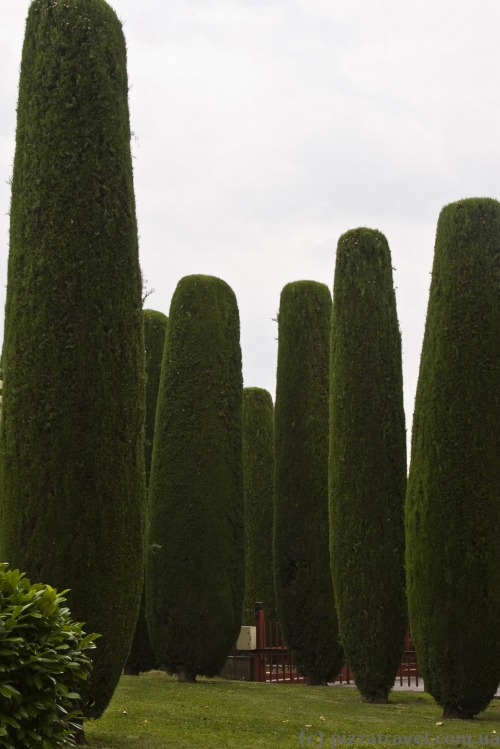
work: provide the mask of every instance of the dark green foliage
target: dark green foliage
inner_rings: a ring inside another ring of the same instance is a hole
[[[104,0],[37,0],[29,8],[22,60],[12,192],[10,247],[3,356],[4,380],[0,442],[2,466],[0,539],[3,559],[59,589],[71,588],[68,599],[74,617],[103,636],[96,651],[92,678],[84,694],[86,715],[99,716],[110,700],[128,654],[137,616],[142,582],[144,491],[144,354],[141,289],[130,142],[125,42],[119,20]]]
[[[146,396],[145,451],[146,492],[149,484],[149,479],[153,444],[157,402],[165,338],[168,323],[168,319],[163,313],[153,310],[145,309],[143,313],[144,334],[146,367]],[[129,675],[137,675],[142,672],[153,669],[157,663],[150,642],[147,625],[145,591],[143,587],[137,623],[128,659],[125,668],[125,673]]]
[[[407,623],[404,563],[404,501],[406,485],[406,440],[403,398],[401,345],[392,275],[390,250],[384,235],[377,231],[363,228],[347,232],[339,239],[336,263],[331,333],[330,472],[329,476],[332,572],[341,638],[347,660],[355,676],[356,685],[367,701],[384,702],[393,685],[403,649]]]
[[[1,656],[0,687],[0,746],[6,749],[36,749],[58,749],[62,746],[75,746],[74,736],[80,729],[78,704],[80,687],[90,674],[92,664],[85,652],[95,647],[93,641],[99,636],[95,634],[84,635],[81,624],[72,621],[69,610],[62,605],[66,599],[53,588],[42,584],[33,584],[17,570],[7,570],[7,563],[0,565],[0,648]]]
[[[332,296],[325,285],[310,280],[287,284],[282,291],[279,314],[279,337],[275,418],[275,484],[274,563],[276,596],[279,619],[286,642],[293,652],[297,665],[311,684],[323,683],[337,675],[343,665],[343,653],[339,641],[329,558],[328,485],[328,443],[329,337]]]
[[[500,683],[500,547],[497,536],[500,525],[500,390],[500,203],[490,199],[469,199],[448,205],[442,210],[437,227],[434,263],[413,424],[411,464],[406,507],[407,539],[407,585],[411,625],[426,688],[444,709],[445,716],[468,718],[485,709]]]
[[[243,456],[244,478],[246,555],[246,581],[244,609],[253,609],[255,602],[262,602],[267,621],[276,620],[273,567],[272,560],[273,499],[274,481],[274,418],[272,398],[268,391],[258,388],[244,388],[243,393]]]
[[[141,597],[139,611],[135,630],[129,654],[124,669],[124,674],[136,676],[143,672],[153,670],[156,665],[156,658],[151,645],[146,615],[146,593],[144,584]]]
[[[157,404],[165,340],[168,323],[168,317],[159,311],[147,309],[143,311],[144,336],[146,368],[146,410],[145,433],[145,454],[146,490],[149,485],[149,481],[153,448]]]
[[[219,673],[240,631],[244,590],[244,534],[242,456],[242,380],[238,309],[234,293],[224,281],[210,276],[195,275],[182,278],[172,298],[159,393],[149,494],[149,533],[146,576],[147,612],[151,642],[159,662],[183,679],[192,680],[198,674],[212,676]]]

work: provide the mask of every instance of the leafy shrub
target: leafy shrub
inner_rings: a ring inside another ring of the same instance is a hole
[[[91,661],[84,651],[95,648],[94,641],[99,635],[83,633],[81,623],[72,622],[69,610],[61,605],[66,599],[49,585],[33,584],[18,570],[7,570],[7,563],[0,563],[0,746],[9,749],[31,748],[49,749],[76,745],[73,736],[80,727],[74,720],[79,717],[77,685],[79,681],[86,681],[92,668]]]

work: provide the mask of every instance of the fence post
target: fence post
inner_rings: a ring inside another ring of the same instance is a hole
[[[265,681],[265,654],[259,652],[259,649],[266,647],[265,616],[262,606],[262,602],[255,602],[254,613],[256,629],[256,645],[257,649],[254,653],[253,658],[253,680],[257,682],[261,682]]]
[[[256,602],[254,611],[255,613],[256,633],[257,641],[257,648],[265,648],[266,646],[265,616],[265,613],[262,607],[262,602]]]

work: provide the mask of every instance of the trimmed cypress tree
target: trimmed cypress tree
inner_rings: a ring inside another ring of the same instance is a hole
[[[411,462],[406,507],[407,541],[407,587],[412,631],[426,688],[444,709],[444,717],[470,718],[486,708],[500,683],[500,547],[497,540],[500,523],[500,395],[500,304],[498,294],[500,279],[500,203],[490,199],[467,199],[443,207],[438,223],[432,278],[414,414]]]
[[[146,567],[147,616],[151,641],[157,660],[172,673],[178,673],[181,680],[194,681],[197,674],[213,676],[220,672],[240,631],[244,590],[244,537],[242,455],[242,376],[238,310],[234,293],[224,281],[210,276],[194,275],[181,279],[172,298],[162,368],[149,492],[149,532]]]
[[[343,652],[339,640],[329,557],[328,491],[329,369],[329,338],[331,307],[331,295],[326,285],[312,281],[300,281],[288,284],[282,290],[278,317],[279,333],[275,419],[275,481],[274,566],[276,599],[279,619],[284,636],[299,668],[311,685],[323,684],[337,675],[343,664]]]
[[[3,558],[29,575],[62,590],[69,587],[68,602],[75,620],[85,621],[87,630],[102,634],[95,652],[93,675],[83,690],[85,714],[98,718],[107,705],[120,677],[129,650],[137,618],[143,573],[144,455],[144,368],[141,287],[130,143],[125,42],[120,21],[104,0],[67,0],[63,3],[37,0],[29,7],[22,59],[12,193],[9,261],[3,356],[4,373],[3,414],[0,429],[1,464],[0,537]]]
[[[168,323],[168,319],[162,312],[146,309],[143,314],[146,368],[146,411],[144,448],[145,456],[146,490],[148,490],[154,434],[157,402],[165,338]],[[145,588],[143,587],[138,619],[129,655],[124,671],[128,675],[137,675],[142,672],[151,670],[155,667],[156,661],[149,637],[146,616],[146,609]]]
[[[337,250],[331,330],[331,366],[329,491],[331,532],[331,564],[340,633],[346,657],[362,695],[368,702],[385,702],[393,685],[404,647],[407,618],[404,563],[404,502],[406,486],[406,440],[403,398],[401,342],[393,283],[390,251],[386,238],[378,231],[362,228],[347,232],[340,237]]]
[[[244,609],[253,609],[255,602],[262,602],[267,621],[276,620],[273,567],[272,560],[273,506],[274,476],[274,412],[272,398],[268,391],[260,388],[244,388],[243,393],[243,448],[246,554],[246,581]]]

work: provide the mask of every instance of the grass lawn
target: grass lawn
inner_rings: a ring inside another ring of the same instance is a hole
[[[198,684],[178,684],[176,680],[161,672],[152,672],[137,677],[123,676],[108,711],[100,720],[87,722],[85,729],[90,746],[100,749],[189,749],[224,747],[235,749],[300,748],[300,734],[304,730],[303,743],[307,746],[308,736],[320,730],[324,736],[323,746],[331,746],[331,734],[381,735],[383,743],[387,734],[389,744],[393,745],[393,735],[428,734],[430,746],[434,745],[437,734],[470,734],[479,746],[478,736],[487,734],[497,740],[493,731],[500,733],[500,701],[493,701],[488,709],[473,721],[445,721],[443,726],[435,726],[441,719],[441,710],[427,694],[412,692],[393,692],[388,705],[369,705],[362,703],[356,689],[344,687],[307,687],[237,682],[218,679],[200,679]],[[310,745],[318,745],[317,733]]]

